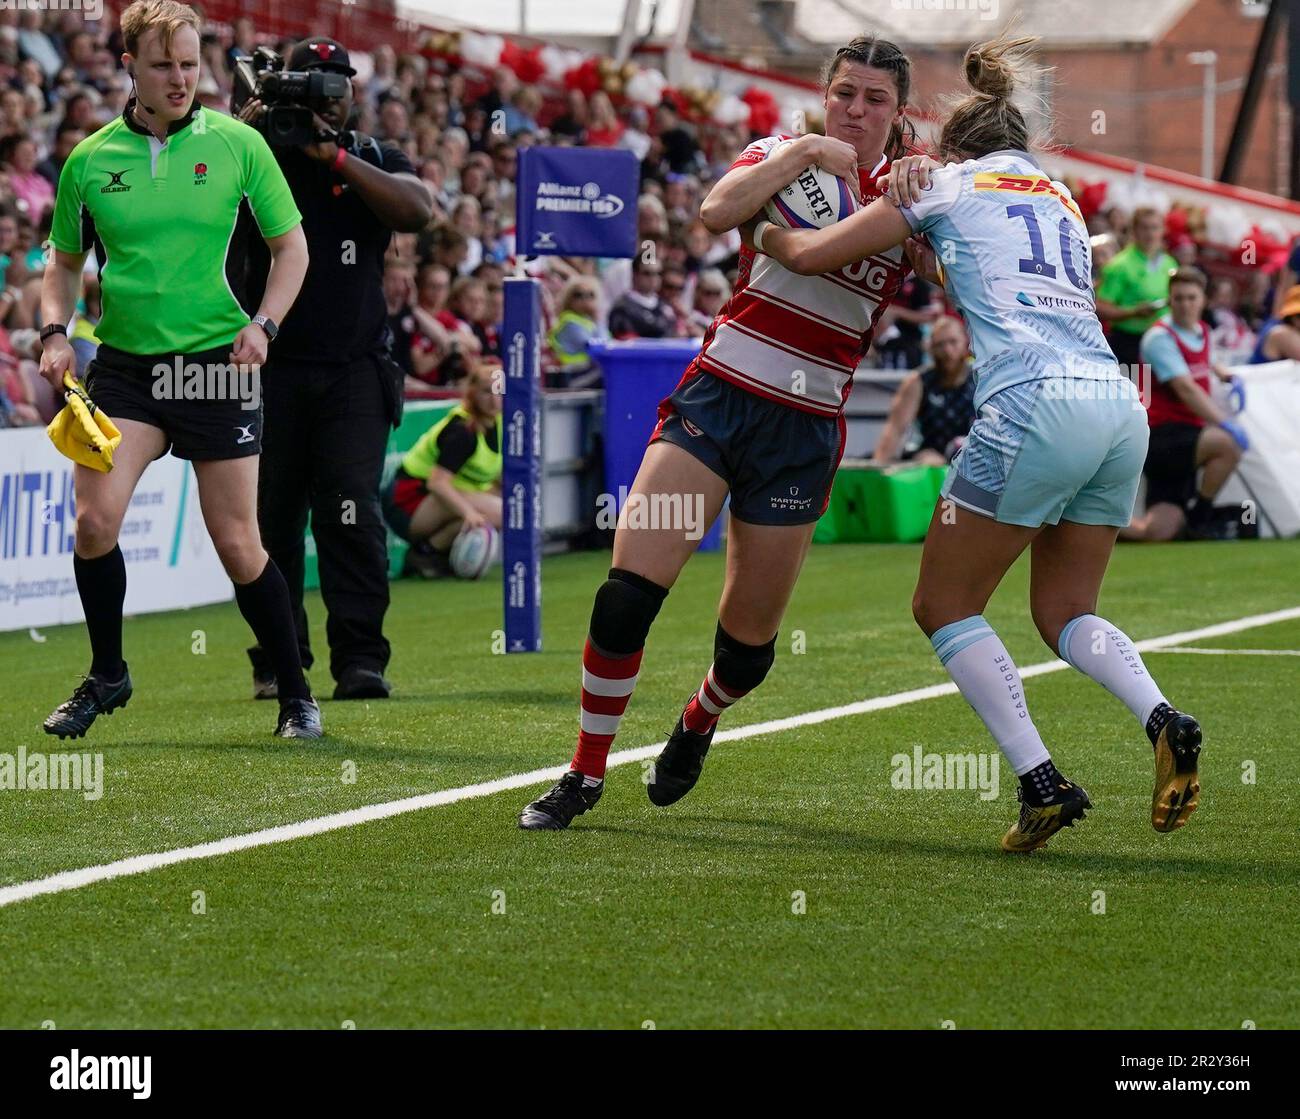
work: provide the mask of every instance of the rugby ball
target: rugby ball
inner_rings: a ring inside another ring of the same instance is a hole
[[[476,528],[464,530],[455,538],[450,550],[449,561],[453,574],[460,579],[477,580],[498,560],[500,548],[500,534],[493,528],[486,524]]]
[[[815,164],[811,164],[802,171],[799,176],[774,195],[765,205],[765,216],[776,225],[789,229],[822,228],[832,225],[855,212],[860,207],[847,182]],[[785,140],[773,147],[769,157],[784,145],[795,141]]]

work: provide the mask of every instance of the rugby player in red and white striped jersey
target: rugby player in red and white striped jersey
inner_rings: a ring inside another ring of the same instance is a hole
[[[621,515],[609,577],[597,593],[583,656],[580,731],[571,767],[550,791],[524,808],[518,822],[523,829],[560,829],[596,803],[602,792],[607,756],[637,680],[646,636],[673,583],[728,497],[731,501],[726,572],[711,667],[684,709],[647,785],[654,804],[673,804],[696,784],[720,714],[762,682],[774,661],[776,633],[796,582],[816,521],[825,510],[844,443],[843,408],[856,366],[869,347],[877,319],[907,278],[908,256],[900,247],[821,276],[799,276],[746,247],[733,294],[712,325],[676,390],[660,405],[659,420]],[[903,183],[925,184],[931,161],[906,154],[910,62],[896,45],[869,35],[839,49],[824,70],[825,136],[806,135],[777,148],[784,136],[765,137],[747,147],[701,205],[701,220],[715,234],[741,226],[812,163],[842,178],[867,202],[879,196],[875,181],[886,175],[894,199]],[[682,514],[699,510],[699,522]]]

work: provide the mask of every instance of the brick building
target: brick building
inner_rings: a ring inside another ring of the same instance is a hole
[[[1189,52],[1213,50],[1218,54],[1214,173],[1222,162],[1266,7],[1256,0],[696,0],[690,46],[732,60],[813,78],[836,45],[873,30],[903,45],[916,64],[914,98],[923,111],[938,109],[938,94],[963,88],[960,65],[966,47],[1012,24],[1016,33],[1042,36],[1041,59],[1056,70],[1045,92],[1057,142],[1198,174],[1201,168],[1203,68],[1188,61]],[[1287,192],[1290,116],[1286,101],[1285,36],[1280,36],[1237,183],[1283,196]]]

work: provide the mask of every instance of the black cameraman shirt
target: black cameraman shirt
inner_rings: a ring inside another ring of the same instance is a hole
[[[384,349],[388,335],[387,310],[382,288],[384,257],[392,234],[358,195],[329,165],[307,157],[300,149],[272,147],[302,216],[310,260],[303,287],[270,349],[269,359],[341,363]],[[255,227],[237,232],[247,251],[247,282],[242,302],[248,314],[255,314],[262,297],[270,262],[270,254]],[[410,160],[396,145],[377,142],[364,134],[348,133],[348,153],[390,173],[415,173]]]

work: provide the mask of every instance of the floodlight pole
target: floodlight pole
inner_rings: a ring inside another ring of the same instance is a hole
[[[1214,50],[1190,52],[1186,58],[1193,64],[1204,66],[1202,134],[1201,177],[1211,181],[1214,177],[1213,164],[1214,154],[1215,116],[1217,85],[1217,54]]]

